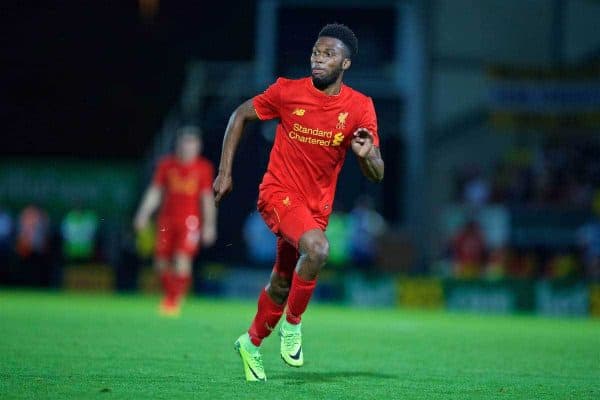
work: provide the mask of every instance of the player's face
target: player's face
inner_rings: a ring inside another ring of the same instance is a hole
[[[329,37],[319,37],[313,48],[310,60],[311,64],[312,80],[315,87],[322,90],[336,82],[340,76],[350,65],[350,61],[346,56],[344,45],[340,40]]]
[[[179,158],[185,162],[190,161],[197,157],[201,150],[201,143],[198,137],[194,135],[183,135],[179,138],[176,151]]]

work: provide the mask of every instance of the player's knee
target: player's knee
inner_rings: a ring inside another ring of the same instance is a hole
[[[162,257],[157,257],[155,260],[155,265],[154,263],[155,270],[159,273],[161,273],[167,270],[169,265],[169,263],[167,259]]]
[[[325,264],[329,256],[329,243],[325,237],[321,235],[323,237],[317,237],[310,239],[306,245],[306,256],[311,260],[314,265],[321,267]]]
[[[175,273],[182,275],[187,275],[191,274],[192,270],[192,259],[189,255],[182,253],[178,253],[175,257]]]

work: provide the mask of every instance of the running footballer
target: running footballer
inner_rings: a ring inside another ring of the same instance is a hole
[[[164,295],[159,307],[159,312],[166,316],[179,316],[181,304],[190,286],[193,260],[202,245],[207,247],[212,245],[216,238],[216,213],[211,185],[214,175],[214,168],[210,161],[200,155],[202,147],[199,128],[192,126],[184,126],[178,130],[175,154],[163,158],[159,163],[152,181],[146,192],[135,217],[134,226],[136,230],[145,229],[153,213],[160,207],[157,224],[155,267],[159,275]]]
[[[310,59],[312,73],[310,77],[295,80],[280,78],[265,91],[240,105],[232,114],[226,129],[218,173],[213,185],[217,205],[233,188],[231,173],[234,156],[247,121],[279,119],[267,169],[259,188],[258,209],[268,226],[277,236],[277,256],[269,282],[259,296],[257,313],[247,333],[242,334],[234,344],[243,362],[246,381],[266,381],[260,349],[261,342],[274,329],[284,312],[286,316],[279,329],[281,358],[290,366],[299,367],[303,365],[301,318],[306,309],[317,282],[317,278],[329,255],[329,243],[324,233],[331,213],[337,180],[348,148],[356,155],[363,174],[372,181],[379,182],[383,179],[384,165],[380,152],[376,116],[372,99],[343,84],[343,74],[349,69],[358,49],[356,35],[343,24],[328,24],[321,30],[314,45]]]

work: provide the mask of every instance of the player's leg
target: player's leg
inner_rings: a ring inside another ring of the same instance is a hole
[[[154,269],[160,280],[162,292],[166,296],[168,292],[170,286],[172,273],[171,269],[169,267],[169,259],[163,256],[156,255],[154,259]]]
[[[174,228],[175,233],[174,238],[174,275],[173,282],[174,300],[175,306],[179,309],[181,302],[186,296],[190,286],[192,278],[192,268],[194,256],[198,253],[199,247],[200,232],[198,224],[189,224],[181,220]],[[185,221],[189,221],[187,217]]]
[[[162,315],[172,315],[175,291],[174,272],[172,265],[173,247],[174,235],[168,220],[163,219],[159,219],[157,228],[157,233],[155,251],[155,268],[160,280],[163,293],[163,297],[160,304],[159,310]]]
[[[251,326],[248,332],[252,342],[255,346],[260,346],[263,339],[270,335],[271,331],[274,329],[282,315],[288,295],[291,283],[293,271],[299,256],[295,248],[282,238],[278,238],[277,243],[277,252],[275,264],[269,282],[259,295],[257,311]]]
[[[281,324],[279,332],[281,339],[280,346],[281,356],[288,365],[298,367],[303,365],[302,337],[301,332],[301,317],[307,307],[316,285],[318,275],[327,260],[329,253],[329,244],[323,232],[326,222],[321,220],[317,221],[310,211],[299,198],[291,198],[291,203],[286,195],[284,206],[276,209],[276,214],[279,218],[278,233],[282,236],[299,251],[299,257],[293,272],[287,302],[286,318]]]
[[[159,313],[164,316],[179,316],[179,308],[177,300],[177,279],[173,265],[172,258],[170,259],[162,259],[156,263],[165,266],[159,269],[161,271],[159,275],[163,292],[163,296],[159,306]]]
[[[301,325],[301,316],[305,311],[315,289],[318,275],[327,260],[329,253],[329,242],[320,228],[313,228],[302,234],[298,242],[300,256],[293,274],[287,305],[286,320],[281,324],[280,331],[281,340],[280,349],[283,360],[290,366],[299,367],[303,365],[303,359]]]
[[[247,381],[266,380],[259,348],[263,339],[270,335],[283,313],[291,282],[292,274],[299,255],[294,247],[282,238],[278,238],[276,259],[269,283],[261,292],[258,299],[257,312],[247,333],[240,336],[236,342],[235,346],[243,361]]]
[[[191,282],[192,272],[193,256],[188,252],[179,250],[175,253],[174,262],[174,299],[177,306],[184,299],[188,292]]]
[[[328,259],[329,253],[329,243],[324,233],[321,229],[312,229],[302,235],[299,241],[299,246],[300,256],[295,269],[292,280],[288,303],[288,309],[286,317],[287,321],[292,324],[299,324],[301,320],[302,315],[306,309],[316,285],[318,275]]]

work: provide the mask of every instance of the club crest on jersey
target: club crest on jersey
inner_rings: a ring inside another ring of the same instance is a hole
[[[343,129],[345,128],[346,120],[348,116],[348,112],[340,112],[338,116],[338,122],[336,126],[336,129]]]
[[[305,112],[305,109],[300,108],[296,108],[292,113],[294,115],[300,116],[304,116]]]

